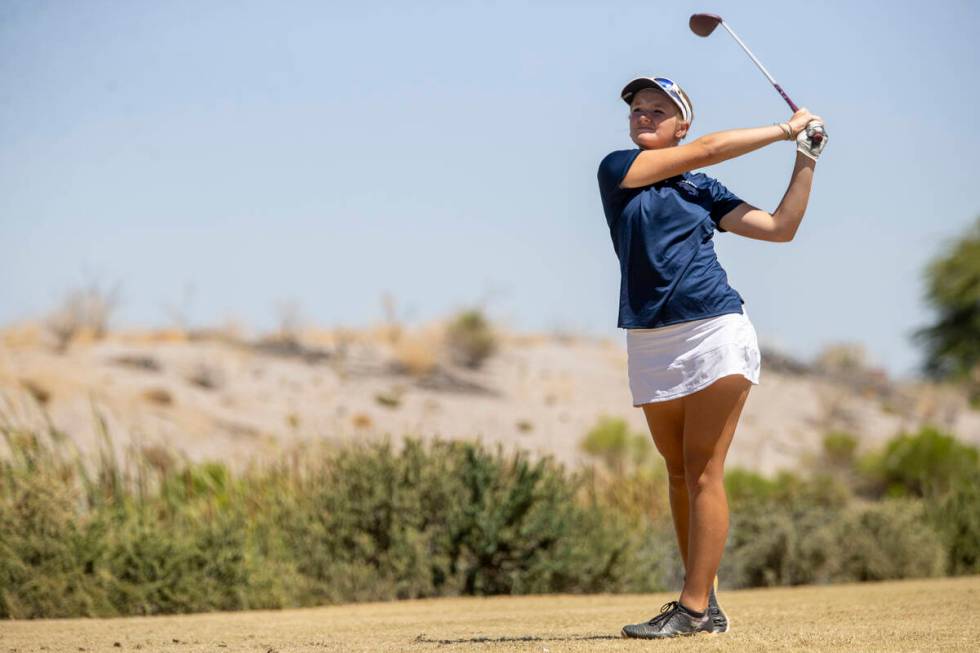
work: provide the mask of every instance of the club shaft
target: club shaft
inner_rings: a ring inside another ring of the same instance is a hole
[[[797,106],[789,97],[763,65],[755,56],[733,30],[729,26],[725,21],[721,21],[721,25],[726,29],[768,79],[794,112],[798,110]]]
[[[779,93],[788,104],[794,113],[799,110],[798,106],[793,102],[778,83],[774,84],[774,86]]]

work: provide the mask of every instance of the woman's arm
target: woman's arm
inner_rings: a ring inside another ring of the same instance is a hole
[[[797,151],[795,165],[788,188],[776,210],[772,215],[782,242],[788,242],[793,239],[805,213],[812,184],[814,170],[816,161]]]
[[[741,204],[721,218],[719,225],[725,230],[747,238],[773,242],[788,242],[793,240],[806,209],[812,184],[815,161],[798,151],[795,164],[788,187],[777,209],[771,214],[746,203]]]
[[[620,185],[623,188],[638,188],[689,171],[718,163],[750,152],[780,140],[786,140],[786,133],[779,125],[728,130],[705,135],[688,144],[659,149],[645,150],[636,157]],[[793,136],[799,133],[814,116],[803,107],[788,122]]]

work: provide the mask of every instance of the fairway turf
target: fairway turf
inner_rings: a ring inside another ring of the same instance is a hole
[[[955,578],[718,592],[720,603],[733,620],[732,630],[725,634],[692,636],[662,641],[625,640],[618,638],[622,625],[648,619],[677,594],[502,597],[424,600],[363,604],[280,611],[259,611],[139,618],[18,621],[0,621],[0,652],[132,651],[177,653],[227,651],[254,651],[258,653],[396,651],[566,652],[663,650],[678,651],[976,651],[980,633],[980,576]]]

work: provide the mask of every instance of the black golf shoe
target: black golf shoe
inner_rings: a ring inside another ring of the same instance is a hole
[[[719,633],[723,633],[728,631],[730,627],[730,622],[726,614],[719,606],[715,593],[714,586],[710,591],[707,612],[710,618],[712,625],[712,632]]]
[[[662,607],[660,613],[647,622],[624,626],[622,630],[622,636],[628,638],[658,639],[678,636],[691,635],[701,632],[714,633],[712,619],[707,609],[700,618],[694,615],[677,601],[670,601]]]

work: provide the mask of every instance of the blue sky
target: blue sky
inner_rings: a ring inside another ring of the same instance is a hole
[[[400,316],[412,324],[482,300],[492,317],[515,328],[573,331],[624,338],[616,325],[618,267],[600,206],[594,172],[604,153],[631,146],[619,88],[635,75],[658,73],[676,78],[692,96],[696,117],[690,139],[717,130],[771,124],[791,112],[733,40],[722,31],[702,40],[686,28],[690,13],[712,10],[726,19],[795,100],[825,118],[831,139],[817,167],[809,209],[793,243],[775,244],[715,233],[716,250],[732,284],[743,296],[761,341],[807,358],[828,342],[863,342],[872,362],[899,376],[912,372],[920,357],[907,334],[929,321],[920,274],[926,262],[980,213],[975,182],[980,133],[977,123],[980,4],[968,2],[833,2],[791,7],[782,2],[229,2],[37,2],[2,0],[0,18],[0,324],[35,317],[51,309],[66,289],[93,278],[123,284],[118,325],[167,325],[166,305],[181,304],[186,287],[194,290],[186,308],[196,325],[217,324],[232,316],[261,331],[276,326],[278,303],[291,300],[315,324],[361,326],[383,319],[382,295],[394,296]],[[794,157],[792,143],[780,143],[706,170],[748,202],[773,210],[786,188]]]

